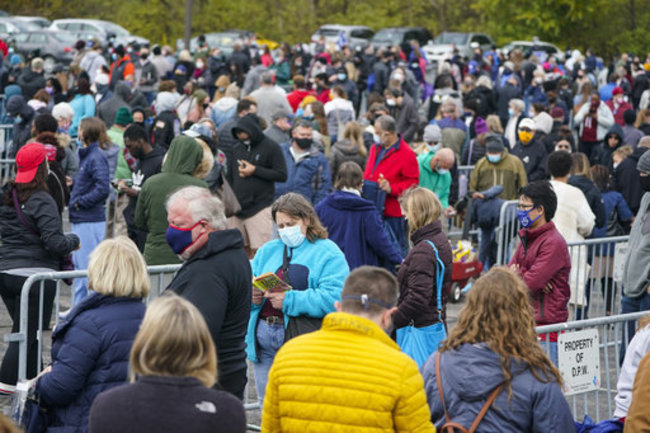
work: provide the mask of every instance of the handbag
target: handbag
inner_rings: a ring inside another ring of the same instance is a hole
[[[442,315],[442,287],[444,276],[445,268],[444,264],[440,258],[436,247],[431,241],[426,240],[433,249],[436,259],[436,290],[438,315],[439,321],[426,327],[416,328],[413,321],[408,326],[400,328],[396,330],[396,342],[401,348],[403,352],[417,362],[419,368],[424,364],[431,354],[437,350],[440,343],[447,338],[447,334],[444,324],[441,319]]]
[[[369,180],[364,180],[362,190],[362,197],[372,202],[382,216],[384,212],[386,196],[386,192],[382,190],[379,186],[378,182],[373,181]]]
[[[16,190],[12,189],[12,195],[13,203],[17,213],[19,219],[22,225],[29,231],[36,236],[40,237],[39,233],[27,222],[21,210],[18,202]],[[75,269],[75,267],[72,254],[69,254],[62,257],[59,268],[63,271],[71,271]],[[65,279],[63,280],[66,284],[71,285],[72,283],[72,279]]]
[[[287,316],[288,322],[285,329],[284,340],[285,343],[291,339],[300,335],[319,330],[321,327],[323,318],[316,318],[305,316],[297,316],[293,317]],[[290,285],[289,266],[292,255],[289,255],[287,246],[284,245],[282,271],[282,277],[285,282]]]
[[[241,210],[241,206],[233,190],[222,171],[220,175],[221,179],[221,186],[215,190],[215,194],[222,202],[224,206],[225,217],[231,217],[237,215]]]

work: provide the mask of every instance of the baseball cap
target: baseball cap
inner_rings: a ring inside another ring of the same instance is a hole
[[[17,174],[15,180],[16,183],[30,183],[34,178],[39,166],[44,160],[46,156],[46,149],[41,143],[35,142],[31,142],[20,148],[16,155],[15,159],[17,168]]]

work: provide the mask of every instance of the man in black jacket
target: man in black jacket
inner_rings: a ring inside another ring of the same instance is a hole
[[[252,275],[249,261],[244,250],[244,243],[239,230],[227,230],[223,204],[205,188],[190,186],[181,189],[172,194],[166,203],[169,226],[166,238],[170,246],[185,262],[167,288],[194,304],[204,317],[217,349],[218,369],[218,386],[242,400],[247,380],[246,349],[245,339],[251,307]]]
[[[547,178],[546,167],[547,152],[543,142],[537,137],[536,124],[532,119],[526,118],[521,121],[519,125],[518,132],[517,143],[511,153],[518,157],[522,162],[526,171],[526,174],[529,182],[537,180],[542,180]]]
[[[252,260],[256,250],[271,239],[273,224],[271,213],[271,206],[274,200],[276,182],[285,182],[287,178],[287,168],[282,149],[277,143],[265,136],[261,128],[259,118],[254,114],[249,114],[240,118],[232,129],[232,134],[237,140],[232,150],[231,155],[227,155],[227,179],[233,190],[241,206],[241,210],[236,216],[229,218],[228,223],[229,227],[239,229],[243,235],[247,253]]]
[[[225,153],[227,160],[231,159],[234,147],[236,146],[238,139],[233,135],[232,130],[239,120],[241,118],[250,113],[257,113],[257,102],[246,98],[239,101],[236,108],[236,117],[221,125],[217,131],[218,139],[218,149]]]
[[[26,103],[25,99],[20,95],[14,95],[9,98],[6,106],[7,114],[17,120],[15,121],[13,128],[13,138],[12,145],[8,157],[13,158],[21,147],[24,146],[31,137],[31,130],[35,115],[34,109]]]

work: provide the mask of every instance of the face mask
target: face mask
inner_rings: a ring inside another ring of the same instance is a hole
[[[337,76],[338,80],[341,81],[345,81],[347,77],[346,74],[340,73]]]
[[[386,103],[389,107],[392,107],[396,105],[396,103],[394,99],[388,99],[387,98]]]
[[[300,149],[305,150],[309,149],[311,147],[312,143],[312,139],[310,138],[295,138],[294,140]]]
[[[537,84],[542,84],[543,80],[541,77],[537,77],[536,76],[535,81]]]
[[[373,142],[376,143],[380,143],[380,138],[377,134],[373,134]]]
[[[299,224],[292,226],[281,229],[278,230],[281,241],[289,248],[295,248],[301,245],[304,241],[306,237],[302,232]]]
[[[514,109],[510,108],[508,110],[508,114],[510,117],[514,116],[515,113]]]
[[[436,170],[439,175],[444,175],[448,173],[449,173],[449,171],[448,169],[438,168]]]
[[[196,66],[198,69],[201,69],[205,66],[203,62],[198,62],[197,61]]]
[[[536,208],[533,208],[526,211],[527,210],[517,210],[517,217],[520,224],[523,228],[528,228],[542,216],[541,214],[536,218],[533,220],[530,219],[529,215],[531,211],[535,209]]]
[[[202,103],[203,110],[207,110],[209,106],[209,103],[204,103],[203,105]]]
[[[397,73],[393,75],[393,79],[401,82],[402,81],[404,80],[404,75],[400,73]]]
[[[620,165],[620,161],[619,163],[613,163],[613,166],[614,170]]]
[[[494,164],[498,163],[501,159],[501,154],[495,155],[491,154],[487,154],[487,158],[489,162]]]
[[[533,136],[533,132],[519,131],[518,136],[520,140],[523,144],[527,144],[528,143],[532,140]]]
[[[197,241],[202,234],[197,239],[192,242],[192,235],[191,231],[202,222],[200,221],[189,228],[179,228],[173,225],[169,225],[165,237],[167,242],[175,254],[179,255],[186,251],[193,243]]]
[[[19,115],[15,117],[14,122],[15,123],[21,123],[22,121],[22,117]]]
[[[132,84],[134,84],[130,81],[126,80],[123,82],[130,88],[132,88]]]
[[[641,177],[640,178],[640,182],[641,186],[644,191],[650,191],[650,176],[643,176]]]
[[[54,88],[52,87],[47,86],[46,88],[45,86],[45,90],[49,95],[53,95],[54,93]]]
[[[249,139],[247,140],[242,140],[242,143],[246,145],[246,146],[250,146],[251,144],[251,140]]]
[[[264,50],[258,50],[258,52],[259,56],[263,56],[265,54]]]
[[[426,143],[426,147],[427,147],[429,151],[436,152],[440,149],[440,144],[433,145],[427,144]]]
[[[140,54],[140,58],[144,64],[148,57],[148,54],[142,54],[141,56]]]
[[[114,53],[112,54],[111,55],[111,59],[114,61],[118,60],[117,59],[117,55]]]

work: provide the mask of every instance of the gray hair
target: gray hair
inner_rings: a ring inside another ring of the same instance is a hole
[[[261,79],[262,84],[271,85],[273,84],[273,79],[274,77],[272,73],[268,72],[262,74]]]
[[[297,118],[294,122],[292,126],[292,130],[294,130],[298,128],[298,127],[307,128],[313,129],[313,125],[309,120],[301,118]]]
[[[512,99],[509,101],[509,105],[513,106],[515,109],[521,113],[523,113],[525,108],[525,104],[523,100],[514,98],[516,99]]]
[[[74,117],[75,112],[71,105],[66,102],[61,102],[53,106],[52,112],[52,116],[58,121],[64,118],[70,118]]]
[[[377,118],[375,122],[376,124],[378,123],[382,131],[388,131],[386,132],[396,133],[396,122],[394,118],[392,116],[388,115],[383,115],[378,118]]]
[[[170,195],[166,202],[166,207],[167,213],[179,200],[186,201],[185,206],[188,210],[194,222],[204,220],[213,228],[219,230],[223,230],[227,228],[224,206],[221,200],[215,196],[206,188],[195,186],[187,186],[179,189]]]

